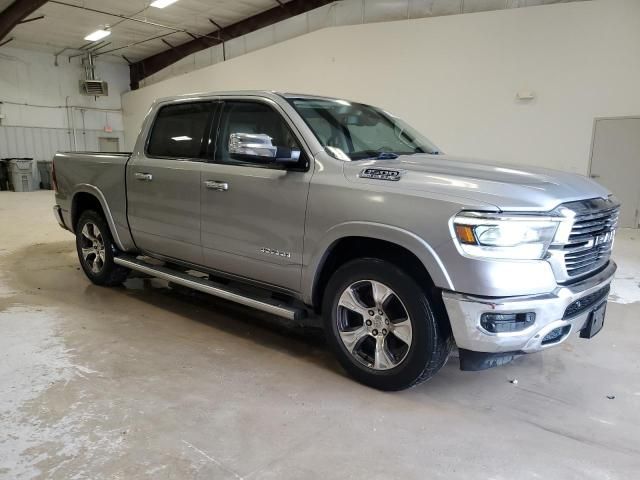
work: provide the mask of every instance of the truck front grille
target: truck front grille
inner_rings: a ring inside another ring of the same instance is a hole
[[[564,206],[575,213],[573,224],[567,243],[563,246],[564,265],[567,278],[575,278],[585,275],[607,264],[610,257],[619,214],[619,205],[610,199],[594,199],[586,201],[569,203]]]

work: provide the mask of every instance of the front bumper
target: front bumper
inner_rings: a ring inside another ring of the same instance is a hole
[[[443,291],[443,298],[457,346],[461,351],[482,352],[493,354],[500,353],[519,354],[536,352],[562,343],[572,334],[582,329],[592,309],[587,307],[595,306],[606,298],[607,289],[617,268],[615,262],[611,261],[602,271],[582,281],[569,285],[560,285],[550,294],[497,298],[485,298],[447,291]],[[524,330],[515,332],[491,333],[481,327],[480,318],[483,313],[523,313],[532,312],[536,313],[535,322]],[[562,329],[562,334],[552,341],[542,341],[548,334],[558,328]],[[583,298],[585,305],[576,306],[575,302]],[[597,298],[600,291],[603,298]],[[572,310],[566,310],[571,304]]]

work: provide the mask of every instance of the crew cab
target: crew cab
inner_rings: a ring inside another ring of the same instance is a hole
[[[120,285],[132,269],[288,319],[321,318],[329,345],[347,372],[360,382],[382,390],[401,390],[431,378],[445,363],[456,345],[462,370],[477,370],[499,365],[517,356],[557,346],[573,335],[591,339],[603,327],[608,290],[617,265],[610,259],[620,204],[606,189],[583,176],[538,168],[485,163],[446,155],[420,133],[384,109],[341,99],[261,91],[185,95],[157,100],[150,108],[132,153],[59,153],[54,157],[55,215],[60,225],[75,234],[79,261],[87,277],[96,285]]]

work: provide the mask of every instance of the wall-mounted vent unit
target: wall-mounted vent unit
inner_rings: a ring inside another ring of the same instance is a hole
[[[108,96],[108,85],[106,81],[88,79],[80,80],[80,90],[81,94],[91,96]]]

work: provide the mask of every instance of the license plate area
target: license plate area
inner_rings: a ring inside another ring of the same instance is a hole
[[[603,327],[606,311],[607,302],[604,301],[593,309],[589,315],[588,319],[584,326],[580,332],[580,337],[589,339],[593,337],[600,332]]]

